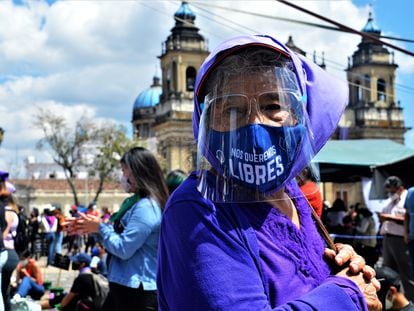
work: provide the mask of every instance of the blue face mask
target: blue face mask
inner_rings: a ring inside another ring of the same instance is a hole
[[[269,193],[278,189],[286,180],[290,173],[300,145],[306,133],[305,127],[300,125],[289,127],[277,127],[260,124],[250,124],[232,131],[224,132],[219,132],[214,130],[210,130],[208,140],[209,152],[211,155],[209,159],[212,165],[220,175],[230,178],[234,182],[250,189],[256,189],[262,193]]]
[[[99,249],[95,246],[94,246],[91,251],[92,256],[99,256]]]

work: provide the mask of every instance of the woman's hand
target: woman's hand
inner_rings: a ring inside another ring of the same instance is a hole
[[[78,233],[76,231],[75,233],[76,222],[77,218],[73,217],[65,217],[65,219],[63,223],[62,224],[63,231],[67,233],[69,235],[73,235]]]
[[[380,284],[378,280],[374,277],[370,279],[365,278],[363,272],[355,273],[350,271],[350,268],[346,268],[335,275],[347,278],[353,281],[359,288],[364,296],[369,311],[382,311],[382,304],[378,298],[377,292],[380,288]]]
[[[324,255],[325,259],[339,267],[345,267],[336,275],[348,278],[357,284],[364,296],[369,310],[374,311],[378,311],[382,310],[382,305],[378,298],[376,293],[380,288],[380,283],[375,277],[375,270],[371,267],[366,265],[363,257],[359,255],[354,251],[353,247],[347,244],[337,243],[335,245],[337,251],[326,249]]]
[[[343,267],[347,264],[351,273],[357,274],[360,272],[362,272],[365,278],[369,279],[369,280],[375,277],[375,271],[371,266],[366,266],[364,258],[356,253],[353,248],[353,247],[347,244],[339,243],[335,244],[337,251],[329,249],[325,249],[324,256],[330,265],[334,264],[338,267]]]
[[[76,229],[78,232],[87,233],[98,232],[99,230],[99,226],[101,222],[100,216],[96,216],[87,214],[79,213],[80,217],[77,219],[76,224]]]
[[[63,224],[64,230],[68,232],[68,234],[85,234],[99,231],[99,226],[101,222],[101,220],[99,216],[95,216],[82,213],[79,213],[80,217],[78,218],[67,218]]]

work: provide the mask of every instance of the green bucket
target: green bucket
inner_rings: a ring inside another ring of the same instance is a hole
[[[45,290],[46,290],[50,289],[52,285],[52,282],[50,281],[46,281],[43,283]]]

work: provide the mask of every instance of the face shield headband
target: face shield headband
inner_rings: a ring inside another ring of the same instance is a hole
[[[299,89],[295,73],[286,66],[282,67],[270,66],[256,66],[233,70],[215,70],[213,81],[208,87],[210,91],[205,98],[202,108],[198,141],[198,165],[199,179],[198,190],[207,198],[217,202],[246,202],[275,200],[274,194],[286,183],[298,154],[307,154],[309,162],[313,154],[303,146],[308,146],[307,117],[304,107],[304,101]]]

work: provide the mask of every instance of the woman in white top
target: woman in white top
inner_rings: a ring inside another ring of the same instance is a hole
[[[16,204],[11,194],[6,203],[5,211],[5,215],[7,226],[3,233],[3,240],[5,248],[6,249],[8,258],[2,270],[2,281],[1,285],[2,289],[2,293],[4,301],[5,310],[7,311],[11,310],[10,301],[10,280],[11,276],[17,265],[19,261],[19,257],[14,248],[14,242],[13,238],[16,234],[16,230],[18,225],[19,220],[18,215],[18,209]]]
[[[57,218],[53,215],[53,213],[50,209],[46,208],[41,219],[41,226],[44,233],[44,238],[48,244],[48,250],[47,265],[49,265],[53,263],[54,258],[55,254],[56,242],[56,234],[58,222]]]
[[[3,239],[3,234],[7,228],[8,224],[7,223],[5,213],[6,215],[5,209],[8,204],[11,193],[16,190],[11,184],[6,181],[9,175],[8,172],[0,171],[0,231],[2,235],[0,235],[0,289],[1,285],[2,278],[3,268],[7,261],[8,253],[5,246]],[[0,311],[4,311],[3,293],[0,297]]]

